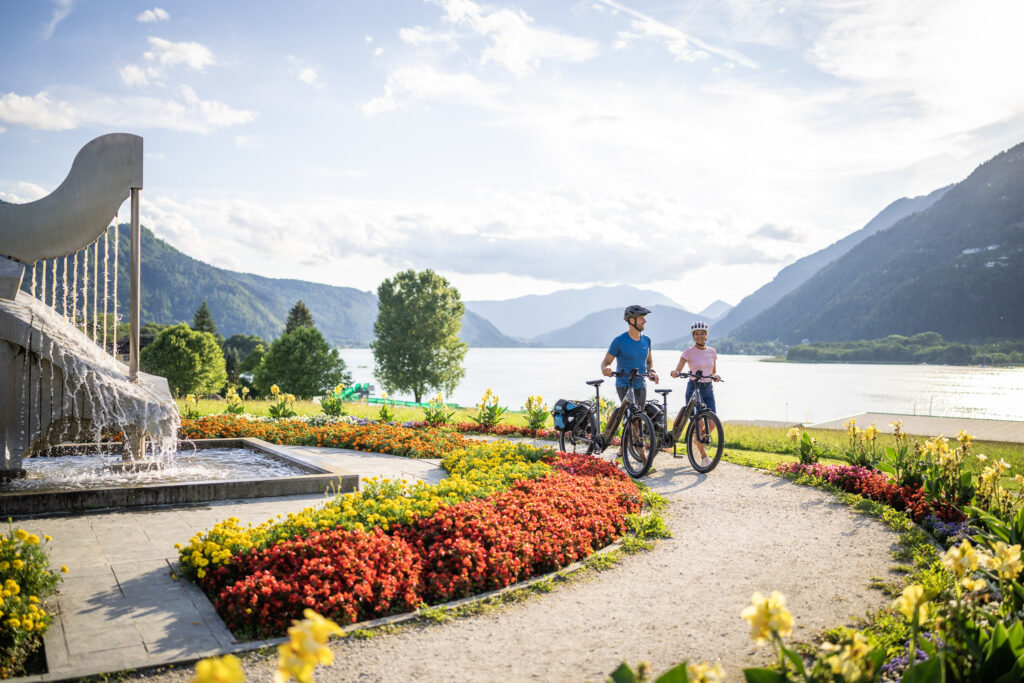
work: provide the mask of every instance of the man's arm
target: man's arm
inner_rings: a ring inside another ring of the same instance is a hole
[[[649,350],[646,362],[648,372],[655,384],[659,384],[659,378],[653,366],[653,358],[652,351]]]
[[[609,353],[606,353],[603,360],[601,364],[601,373],[605,376],[612,376],[612,371],[610,366],[614,359],[613,355]]]

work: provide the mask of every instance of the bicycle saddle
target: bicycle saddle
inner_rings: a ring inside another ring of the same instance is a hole
[[[666,395],[672,392],[672,389],[668,388],[664,388],[666,389],[655,389],[655,392],[659,394]]]
[[[595,380],[587,381],[586,384],[592,386],[598,386],[604,382],[604,380],[602,379],[597,379],[599,380]]]

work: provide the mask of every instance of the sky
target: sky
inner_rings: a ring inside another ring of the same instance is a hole
[[[458,288],[465,299],[501,299],[597,284],[628,284],[660,291],[695,313],[718,299],[734,304],[770,280],[782,267],[857,230],[892,201],[958,182],[990,157],[1024,140],[1024,3],[1019,0],[726,0],[679,2],[644,0],[476,2],[469,0],[206,1],[0,0],[0,200],[29,203],[60,185],[77,151],[91,139],[115,131],[144,136],[143,224],[186,254],[221,267],[273,277],[304,279],[371,291],[399,270],[433,268]]]

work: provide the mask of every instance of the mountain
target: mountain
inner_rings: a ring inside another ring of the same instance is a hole
[[[791,264],[780,271],[774,279],[743,299],[724,317],[716,323],[716,334],[721,337],[727,335],[745,322],[776,303],[783,297],[804,283],[824,267],[845,254],[868,237],[891,226],[901,219],[930,207],[944,195],[952,186],[945,186],[926,195],[910,198],[901,198],[891,203],[862,228],[830,245]]]
[[[377,312],[377,297],[372,293],[352,288],[321,284],[295,279],[275,279],[218,268],[188,256],[157,237],[143,225],[141,254],[142,318],[144,322],[170,323],[191,322],[196,310],[206,300],[221,335],[228,337],[238,333],[259,335],[269,340],[278,337],[284,328],[288,312],[298,299],[304,300],[317,326],[331,343],[340,346],[367,346],[374,337],[373,326]],[[506,337],[487,321],[467,309],[460,337],[471,346],[518,346],[522,343]],[[130,226],[122,223],[118,229],[118,299],[122,318],[127,316],[129,295],[129,274]],[[28,290],[30,274],[26,274],[23,289]],[[114,257],[111,243],[111,262]]]
[[[529,295],[511,299],[494,301],[490,300],[465,301],[466,308],[492,322],[503,334],[524,339],[529,339],[557,329],[569,322],[579,320],[590,314],[612,308],[620,308],[620,318],[622,309],[631,304],[639,304],[651,308],[655,305],[665,305],[681,309],[678,304],[659,292],[639,289],[631,286],[596,286],[584,289],[566,289],[543,295]]]
[[[940,333],[946,340],[963,342],[1024,338],[1024,290],[1020,275],[1024,270],[1024,142],[982,164],[969,177],[949,189],[933,205],[862,241],[772,306],[733,331],[737,339],[761,340],[778,339],[786,343],[882,338],[891,334],[910,335],[928,331]]]
[[[627,326],[622,317],[623,308],[615,307],[589,314],[571,325],[537,336],[531,342],[541,347],[556,347],[605,348],[614,337],[626,331]],[[694,320],[701,319],[698,315],[677,307],[664,305],[652,305],[645,332],[653,341],[672,339],[689,332],[689,327]]]
[[[699,316],[709,322],[717,320],[728,314],[734,307],[727,303],[721,300],[717,300],[700,312]]]

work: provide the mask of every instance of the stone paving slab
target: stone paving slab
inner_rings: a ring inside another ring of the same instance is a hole
[[[902,419],[902,430],[908,434],[931,437],[942,435],[954,438],[959,430],[963,430],[980,440],[1014,443],[1024,443],[1024,421],[940,417],[871,412],[867,412],[848,417],[809,425],[808,428],[845,430],[844,423],[852,417],[861,428],[874,423],[883,431],[890,431],[889,423]]]
[[[226,501],[177,507],[167,506],[65,516],[38,517],[17,522],[18,526],[41,536],[48,533],[53,539],[49,546],[52,566],[67,565],[71,569],[46,607],[57,616],[44,638],[49,674],[24,679],[44,681],[63,680],[194,659],[242,647],[258,647],[260,643],[238,643],[230,633],[199,586],[174,576],[177,559],[176,543],[187,544],[192,536],[231,516],[253,525],[324,502],[324,494],[306,494],[287,497]],[[308,458],[328,461],[334,466],[358,473],[361,481],[370,477],[427,481],[434,484],[446,476],[436,459],[420,460],[334,448],[282,447]]]

